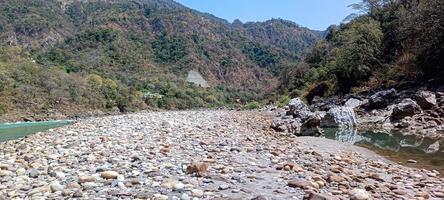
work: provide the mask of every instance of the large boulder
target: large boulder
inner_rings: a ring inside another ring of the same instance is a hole
[[[400,120],[406,117],[412,116],[416,114],[418,114],[422,112],[421,108],[416,102],[409,98],[405,99],[401,102],[402,103],[397,104],[393,107],[393,111],[391,115],[391,119],[394,120]]]
[[[312,113],[306,104],[299,98],[295,98],[289,101],[289,112],[294,118],[298,118],[302,120],[300,121],[303,121],[309,117]]]
[[[348,107],[335,107],[331,109],[330,109],[325,116],[321,121],[321,127],[353,127],[355,126],[357,122],[355,114],[352,108]]]
[[[427,91],[420,91],[415,94],[414,99],[420,107],[424,110],[428,110],[432,108],[436,105],[437,105],[437,100],[436,96],[433,92]]]
[[[301,129],[301,122],[297,119],[289,119],[275,118],[270,126],[270,128],[271,128],[277,132],[287,132],[293,134],[299,134]]]
[[[369,108],[372,109],[379,109],[383,108],[387,106],[394,100],[398,97],[398,92],[395,90],[397,89],[391,88],[393,89],[378,92],[369,97]]]

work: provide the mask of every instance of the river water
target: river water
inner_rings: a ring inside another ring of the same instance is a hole
[[[72,121],[46,121],[44,122],[26,122],[12,123],[0,124],[0,142],[17,139],[34,133],[45,131],[49,129],[50,129],[67,125],[72,123]]]
[[[337,140],[343,142],[352,144],[369,149],[393,161],[409,167],[422,168],[440,171],[441,174],[444,174],[444,140],[439,141],[440,147],[436,152],[432,151],[431,145],[439,142],[432,139],[410,135],[405,135],[399,132],[383,133],[384,132],[370,131],[344,130],[332,129],[326,129],[325,136],[327,138]],[[414,160],[418,163],[408,163],[407,160]]]

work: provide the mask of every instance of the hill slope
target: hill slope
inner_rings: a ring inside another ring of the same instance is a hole
[[[59,84],[45,84],[49,80],[34,81],[33,86],[41,90],[42,94],[50,95],[59,100],[44,99],[39,106],[31,106],[31,113],[49,107],[60,111],[60,105],[67,104],[96,109],[111,109],[117,107],[123,110],[148,106],[175,108],[186,108],[198,106],[218,105],[240,99],[249,101],[271,92],[277,86],[277,76],[283,68],[298,61],[299,55],[321,38],[321,34],[282,20],[272,20],[262,23],[232,24],[216,17],[187,8],[171,0],[36,0],[8,0],[0,2],[0,38],[5,52],[13,51],[33,66],[42,70],[51,77],[58,73],[77,80],[66,84],[77,85],[64,88]],[[21,108],[21,103],[13,100],[19,96],[14,88],[22,82],[18,78],[11,75],[16,68],[3,69],[3,75],[14,92],[2,92],[1,97],[8,100],[2,102],[5,112]],[[213,88],[207,89],[198,88],[183,83],[189,70],[198,70]],[[38,79],[31,72],[21,70],[23,74],[28,74],[27,79]],[[9,59],[3,59],[3,65],[14,65]],[[95,85],[97,90],[87,91],[88,86]],[[153,100],[149,98],[153,94],[163,98]],[[36,95],[39,98],[46,95]]]

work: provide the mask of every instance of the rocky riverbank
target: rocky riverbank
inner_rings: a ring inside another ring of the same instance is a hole
[[[272,107],[268,109],[276,111],[277,115],[271,127],[277,131],[282,131],[302,136],[315,136],[322,135],[322,128],[337,128],[369,130],[370,129],[385,132],[399,131],[405,134],[411,134],[430,138],[439,139],[444,138],[444,91],[410,90],[397,91],[396,89],[391,89],[377,92],[373,94],[348,96],[342,97],[334,97],[326,99],[315,98],[309,105],[298,98],[292,99],[287,107],[280,109]]]
[[[440,177],[439,172],[407,168],[390,162],[365,149],[320,138],[298,138],[278,133],[268,128],[272,117],[256,112],[214,111],[186,111],[182,112],[161,112],[143,113],[82,120],[76,124],[33,135],[23,139],[0,143],[0,199],[58,199],[62,198],[97,199],[239,199],[339,199],[442,199],[444,195],[444,179]]]

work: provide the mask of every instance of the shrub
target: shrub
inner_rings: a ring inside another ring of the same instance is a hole
[[[289,96],[285,95],[283,96],[282,96],[280,101],[278,103],[278,107],[283,107],[288,105],[291,99]]]
[[[257,102],[252,102],[248,103],[245,107],[247,109],[252,110],[260,108],[260,104]]]

